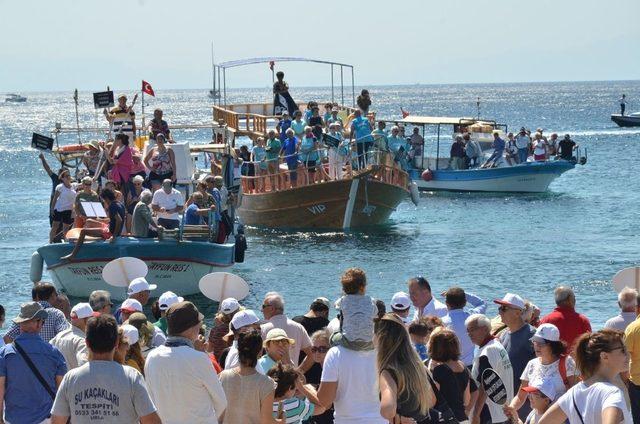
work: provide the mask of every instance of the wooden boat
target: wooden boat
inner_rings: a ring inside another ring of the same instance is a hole
[[[236,211],[242,223],[253,226],[289,229],[345,229],[383,224],[400,203],[409,197],[409,178],[407,173],[396,164],[388,153],[376,154],[370,151],[366,159],[366,167],[354,171],[348,163],[343,178],[332,181],[326,172],[326,164],[318,165],[318,171],[322,176],[319,182],[304,183],[292,188],[288,183],[290,171],[282,166],[275,179],[280,182],[271,186],[273,175],[245,176],[241,177],[241,190]],[[267,137],[268,130],[275,127],[278,117],[273,116],[273,103],[227,104],[224,78],[227,69],[251,64],[299,61],[327,64],[331,66],[332,79],[331,102],[334,103],[333,68],[340,68],[341,99],[344,104],[344,92],[343,69],[351,70],[353,83],[353,66],[339,63],[309,59],[279,57],[275,58],[258,58],[221,63],[214,66],[219,77],[222,73],[223,79],[219,85],[223,96],[213,108],[215,122],[224,122],[234,136],[234,140],[225,140],[233,145],[236,137],[247,137],[253,141],[259,137]],[[345,124],[355,110],[355,91],[352,83],[351,91],[353,107],[338,105]],[[307,103],[297,103],[298,108],[304,112]],[[358,162],[354,152],[349,162]],[[300,166],[297,174],[304,174],[304,170]],[[372,120],[376,117],[371,113],[367,116]],[[299,175],[298,181],[306,179]],[[319,152],[322,159],[324,152]]]

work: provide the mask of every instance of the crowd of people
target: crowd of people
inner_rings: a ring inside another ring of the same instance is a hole
[[[639,423],[640,417],[640,298],[637,291],[626,287],[618,295],[619,314],[607,321],[604,329],[594,331],[588,318],[576,311],[577,301],[572,288],[561,286],[554,291],[556,308],[542,317],[539,307],[511,292],[493,301],[498,307],[498,316],[487,317],[488,302],[460,287],[451,287],[437,295],[426,277],[410,278],[404,291],[397,292],[387,302],[371,297],[364,270],[350,267],[339,279],[343,295],[333,302],[323,296],[315,298],[304,315],[290,317],[284,297],[275,291],[266,293],[259,312],[246,308],[235,298],[221,300],[215,317],[205,317],[193,303],[172,292],[157,293],[157,286],[140,277],[129,283],[127,300],[116,306],[107,290],[94,291],[86,301],[70,306],[51,283],[38,283],[32,289],[32,301],[22,304],[0,347],[0,422],[29,423],[141,422],[148,423],[491,423]],[[211,318],[212,326],[204,326],[205,318]],[[4,321],[4,309],[0,307],[0,320]]]

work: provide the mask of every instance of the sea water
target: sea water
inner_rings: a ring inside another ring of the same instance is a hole
[[[283,293],[288,315],[302,314],[317,295],[335,299],[340,295],[339,277],[343,270],[354,265],[367,270],[369,294],[388,302],[395,291],[406,290],[406,280],[419,274],[428,278],[436,296],[455,284],[490,301],[489,316],[498,313],[491,301],[511,291],[535,302],[545,314],[553,308],[553,288],[562,283],[573,287],[577,296],[577,309],[588,316],[596,329],[617,312],[616,295],[609,281],[618,270],[638,264],[640,257],[639,190],[640,128],[620,129],[609,119],[610,113],[619,113],[617,100],[626,92],[630,111],[640,110],[640,81],[584,82],[369,87],[377,117],[400,120],[400,106],[414,115],[453,116],[477,116],[476,100],[480,96],[480,115],[508,125],[509,130],[544,128],[545,135],[569,133],[588,155],[588,162],[556,179],[545,194],[423,193],[417,207],[408,200],[402,203],[386,225],[373,230],[344,233],[289,232],[248,228],[246,261],[230,269],[250,282],[251,292],[243,304],[258,310],[267,290]],[[30,299],[29,267],[31,254],[48,240],[48,204],[51,184],[30,144],[32,131],[48,134],[57,121],[68,127],[76,125],[72,92],[25,93],[29,102],[21,104],[0,103],[0,251],[2,259],[0,270],[0,303],[6,307],[8,319],[16,315],[20,303]],[[211,122],[212,112],[206,90],[157,90],[156,98],[145,97],[147,123],[154,108],[161,107],[170,125]],[[270,102],[270,88],[228,90],[228,102]],[[80,126],[104,125],[104,117],[94,111],[90,92],[80,92]],[[292,88],[291,93],[297,101],[317,100],[321,103],[331,99],[329,88]],[[211,134],[203,130],[175,131],[176,141],[204,142]],[[448,155],[451,131],[443,126],[441,154]],[[196,301],[211,317],[216,305],[196,297]],[[427,152],[435,153],[435,132],[427,134]],[[46,158],[54,169],[58,165],[49,154]],[[345,104],[351,104],[351,91],[345,94]],[[75,142],[75,135],[67,135],[66,142]],[[84,143],[95,136],[82,134]],[[140,126],[140,101],[136,107]],[[335,101],[342,101],[337,91]]]

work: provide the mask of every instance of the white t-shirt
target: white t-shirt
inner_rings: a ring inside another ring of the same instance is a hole
[[[385,424],[388,422],[380,416],[380,409],[379,390],[376,367],[376,350],[362,351],[353,351],[340,346],[335,346],[328,351],[324,361],[321,378],[321,382],[337,382],[334,419],[335,424],[358,424],[362,423],[375,424]]]
[[[565,393],[566,392],[566,388],[559,370],[560,359],[550,364],[545,365],[540,362],[540,358],[536,357],[528,362],[520,378],[521,380],[530,382],[537,381],[552,381],[556,393],[556,397]],[[575,367],[575,361],[569,356],[566,357],[566,376],[574,376],[578,374]]]
[[[59,212],[72,210],[75,200],[77,194],[71,187],[67,187],[63,184],[57,185],[55,190],[58,195],[58,197],[54,206],[54,210],[56,210]]]
[[[164,209],[169,210],[174,209],[178,206],[184,206],[184,200],[182,195],[179,190],[173,189],[168,195],[163,189],[159,189],[153,194],[152,204]],[[162,212],[158,212],[157,215],[160,218],[175,220],[179,220],[179,214],[176,212],[172,213]]]
[[[424,316],[430,315],[435,316],[442,318],[448,314],[448,310],[445,304],[432,297],[431,301],[425,306],[421,312],[417,309],[415,310],[414,315],[414,320],[418,319],[419,317]]]
[[[594,424],[602,424],[602,411],[609,407],[615,407],[621,410],[624,417],[623,424],[633,424],[633,420],[630,412],[626,405],[623,394],[619,388],[610,383],[602,382],[595,383],[587,387],[582,381],[574,386],[566,393],[557,400],[558,405],[568,418],[570,424],[582,424],[576,408],[576,406],[585,423]]]
[[[481,385],[481,378],[484,371],[489,368],[493,369],[502,381],[506,390],[506,403],[508,404],[512,399],[514,394],[513,381],[513,369],[507,352],[498,339],[494,339],[481,347],[477,355],[474,359],[472,371],[472,376],[479,386]],[[501,423],[508,420],[502,409],[502,405],[497,404],[487,397],[486,403],[490,413],[493,422]]]

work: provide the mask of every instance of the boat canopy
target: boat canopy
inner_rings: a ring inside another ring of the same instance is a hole
[[[466,117],[447,117],[425,116],[414,116],[410,115],[396,122],[411,125],[470,125],[477,122],[484,122],[492,124],[495,124],[495,121]]]
[[[280,62],[311,62],[353,68],[353,65],[334,62],[324,60],[295,57],[258,57],[256,58],[252,58],[230,61],[220,63],[215,65],[223,69],[248,65],[261,63]]]

